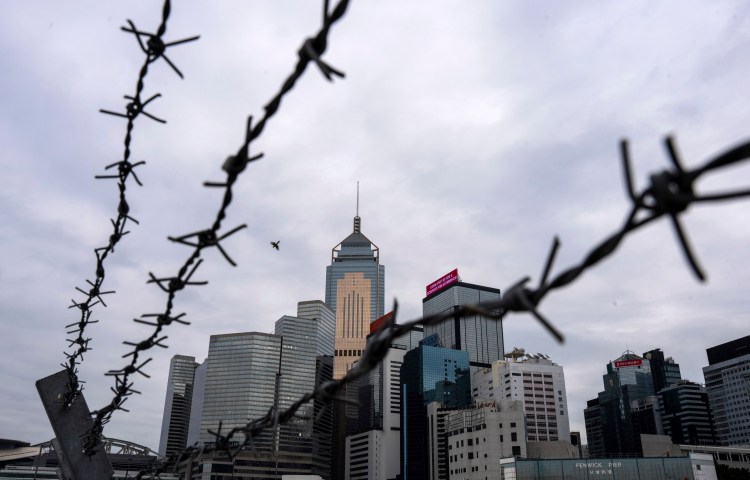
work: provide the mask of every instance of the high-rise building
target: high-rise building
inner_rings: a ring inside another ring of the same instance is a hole
[[[715,427],[716,438],[719,445],[746,445],[750,443],[750,372],[750,335],[706,349],[709,365],[703,368],[706,389]]]
[[[586,457],[590,457],[595,458],[604,457],[605,455],[602,427],[602,420],[601,411],[599,405],[599,397],[587,401],[587,406],[584,410],[584,416],[585,428],[587,435]]]
[[[641,439],[641,434],[660,435],[664,434],[658,396],[647,396],[631,401],[630,408],[630,421],[633,431],[633,437],[636,447],[636,452],[643,453],[643,447]]]
[[[359,389],[359,401],[360,405],[356,432],[346,437],[346,473],[345,478],[353,480],[384,480],[395,478],[400,472],[399,454],[401,401],[400,394],[400,369],[407,350],[395,346],[390,348],[383,360],[370,373],[363,385]]]
[[[191,406],[193,394],[194,373],[197,365],[194,357],[180,355],[176,355],[171,358],[164,410],[159,448],[159,455],[163,457],[183,451],[187,445],[188,432],[191,413]]]
[[[654,390],[649,361],[627,350],[617,359],[607,364],[607,373],[603,376],[604,390],[599,393],[596,404],[590,402],[584,413],[589,444],[589,455],[594,456],[600,453],[594,446],[602,445],[602,455],[614,456],[643,454],[639,450],[639,442],[635,435],[632,416],[633,405],[637,405],[637,400],[654,395]],[[600,416],[597,422],[593,417],[595,412]]]
[[[394,339],[384,358],[356,387],[358,391],[356,396],[351,399],[359,401],[359,409],[346,440],[346,465],[345,478],[352,480],[386,480],[395,478],[400,472],[400,460],[399,456],[401,400],[400,369],[406,353],[416,347],[422,335],[421,326],[416,328]],[[387,328],[393,316],[391,312],[371,323],[371,332],[367,339],[367,344],[376,339],[382,328]],[[348,392],[353,388],[350,384]]]
[[[278,398],[277,405],[280,410],[285,410],[306,394],[313,391],[317,385],[332,378],[317,378],[321,374],[320,365],[315,361],[324,357],[318,354],[319,320],[287,316],[283,316],[275,324],[275,334],[281,338],[281,359],[278,380]],[[281,425],[278,429],[277,438],[279,452],[284,452],[284,463],[295,465],[295,469],[326,477],[330,476],[330,456],[321,456],[328,447],[320,448],[330,439],[326,431],[320,431],[323,437],[319,438],[315,426],[314,404],[310,402],[297,411],[297,419]]]
[[[508,399],[521,401],[524,408],[528,437],[528,441],[555,441],[559,440],[570,441],[570,430],[569,415],[563,367],[554,363],[546,356],[539,354],[526,356],[520,348],[507,356],[511,359],[495,361],[491,367],[474,372],[472,379],[472,392],[476,402]]]
[[[368,239],[361,231],[361,220],[358,214],[354,218],[353,232],[332,249],[331,265],[326,268],[326,287],[325,302],[335,314],[335,334],[334,375],[336,379],[343,377],[354,362],[358,360],[364,350],[366,337],[370,332],[370,323],[384,314],[384,287],[385,267],[380,264],[379,248]]]
[[[658,348],[644,353],[643,358],[649,361],[652,380],[654,387],[654,392],[658,392],[664,388],[677,383],[681,380],[681,376],[679,364],[674,361],[672,357],[665,358],[662,350]]]
[[[204,359],[204,362],[195,369],[193,389],[193,396],[191,406],[190,421],[187,441],[187,445],[194,445],[200,442],[200,435],[201,419],[203,411],[203,405],[205,389],[206,375],[208,365],[208,361]]]
[[[272,406],[282,412],[322,383],[333,379],[333,314],[322,301],[307,301],[298,303],[298,317],[283,316],[276,322],[274,334],[254,332],[214,335],[210,338],[208,359],[196,371],[197,392],[202,392],[201,399],[195,398],[192,403],[201,413],[195,412],[190,430],[192,439],[196,435],[201,443],[211,445],[216,439],[209,431],[218,432],[220,421],[222,434],[232,428],[245,426],[249,421],[265,416]],[[311,474],[330,479],[331,459],[332,423],[330,410],[320,401],[312,401],[297,410],[297,418],[266,431],[252,440],[252,449],[241,452],[233,459],[215,455],[200,459],[202,472],[231,473],[235,479],[266,478],[280,479],[284,474]],[[245,439],[238,438],[237,446]]]
[[[475,408],[458,410],[449,414],[447,418],[448,468],[448,479],[464,479],[471,480],[509,478],[501,476],[501,459],[512,457],[527,457],[527,428],[524,419],[524,405],[522,401],[507,399],[498,399],[478,404]]]
[[[672,438],[672,443],[679,445],[715,445],[715,439],[708,401],[708,396],[701,385],[687,381],[683,381],[665,388],[658,392],[658,400],[664,432]]]
[[[248,421],[264,416],[269,408],[278,404],[277,380],[281,362],[282,338],[277,335],[255,332],[214,335],[210,336],[200,432],[200,443],[214,445],[215,438],[209,431],[217,432],[221,421],[223,432],[235,427],[243,427]],[[254,443],[256,451],[267,453],[275,451],[274,434],[268,432],[255,439]]]
[[[448,408],[469,407],[472,402],[470,376],[469,353],[466,351],[423,345],[406,353],[400,374],[401,390],[401,455],[401,475],[404,480],[415,480],[429,478],[430,459],[429,453],[425,447],[425,439],[429,436],[428,428],[427,405],[432,402],[438,402]]]
[[[333,356],[334,352],[335,324],[335,316],[331,309],[321,300],[312,300],[298,302],[297,313],[297,318],[311,319],[317,321],[316,336],[316,355]]]
[[[476,369],[483,367],[490,367],[493,361],[504,359],[504,350],[502,320],[495,318],[491,318],[477,313],[462,317],[456,314],[450,315],[464,305],[500,300],[501,294],[499,289],[466,283],[460,281],[456,270],[453,271],[427,287],[427,295],[423,300],[423,316],[446,314],[451,316],[440,322],[424,326],[424,337],[437,336],[437,344],[445,348],[467,351],[469,353],[470,365]]]

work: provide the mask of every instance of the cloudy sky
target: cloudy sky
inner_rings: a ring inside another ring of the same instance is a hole
[[[402,321],[420,316],[425,285],[456,267],[464,281],[505,289],[527,274],[537,281],[554,235],[563,241],[554,273],[579,262],[595,244],[619,228],[627,209],[617,142],[629,138],[639,190],[647,185],[649,175],[669,165],[661,141],[673,133],[686,165],[693,167],[747,138],[750,110],[748,6],[740,2],[521,2],[393,1],[354,1],[344,19],[332,30],[326,60],[346,73],[347,79],[330,83],[310,68],[254,147],[266,155],[242,175],[225,226],[250,225],[223,244],[240,266],[233,268],[214,250],[194,278],[211,283],[180,293],[176,306],[193,324],[167,330],[169,350],[159,349],[135,388],[144,393],[127,401],[132,413],[116,413],[104,434],[157,448],[169,361],[173,353],[205,358],[210,334],[246,331],[270,332],[279,316],[295,313],[298,300],[322,299],[331,249],[351,231],[359,180],[362,230],[379,247],[386,270],[386,304],[398,298]],[[129,17],[143,30],[154,30],[161,16],[160,2],[2,2],[0,37],[0,160],[3,164],[0,212],[0,437],[37,443],[53,437],[33,382],[59,370],[66,344],[64,326],[78,319],[68,305],[95,270],[93,249],[106,244],[118,199],[114,181],[93,180],[104,166],[121,159],[125,120],[97,113],[99,109],[122,110],[122,95],[132,94],[143,57],[133,37],[118,30]],[[146,281],[149,272],[171,277],[190,251],[165,239],[208,227],[219,205],[218,191],[201,187],[202,181],[223,179],[220,164],[241,144],[246,115],[258,115],[294,65],[299,44],[320,27],[321,7],[311,0],[202,2],[183,0],[174,5],[166,40],[201,34],[201,40],[167,52],[186,76],[182,81],[162,61],[152,65],[143,95],[163,94],[147,110],[169,121],[165,126],[141,117],[133,134],[133,159],[148,162],[137,171],[145,186],[127,190],[132,215],[138,220],[107,263],[108,308],[95,311],[91,346],[81,370],[88,405],[97,409],[109,402],[110,379],[102,373],[124,366],[122,341],[143,340],[151,330],[131,321],[140,314],[163,310],[164,296]],[[701,383],[706,348],[749,334],[748,201],[692,206],[683,221],[709,280],[702,285],[691,276],[666,219],[630,236],[615,255],[544,301],[540,308],[567,337],[559,346],[530,315],[512,315],[505,319],[505,345],[548,354],[565,369],[572,430],[584,430],[582,408],[600,389],[606,363],[629,349],[639,354],[657,347],[680,363],[684,377]],[[700,193],[750,185],[749,165],[713,174],[697,185]],[[281,240],[281,251],[271,250],[271,241]]]

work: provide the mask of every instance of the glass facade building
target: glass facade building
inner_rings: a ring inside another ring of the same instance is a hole
[[[333,314],[322,301],[309,301],[298,304],[298,313],[307,317],[283,316],[275,323],[275,334],[252,332],[211,336],[207,361],[199,369],[199,381],[203,384],[202,407],[200,418],[199,441],[210,446],[215,440],[209,431],[217,432],[221,421],[223,433],[234,427],[244,427],[249,421],[265,416],[271,407],[275,407],[281,411],[288,409],[301,397],[333,378]],[[297,410],[297,418],[264,432],[253,440],[251,449],[246,449],[233,460],[214,454],[202,459],[199,468],[204,474],[231,474],[234,479],[267,478],[279,479],[283,475],[313,474],[328,479],[331,475],[332,416],[329,408],[321,402],[312,401]]]
[[[370,241],[361,231],[361,219],[358,215],[354,219],[353,232],[338,245],[332,249],[331,265],[326,268],[326,283],[325,302],[335,315],[334,378],[341,378],[360,357],[365,347],[365,340],[370,331],[370,323],[382,316],[384,312],[384,266],[380,264],[379,248]]]
[[[318,354],[319,335],[326,333],[319,330],[320,322],[314,319],[283,316],[275,324],[275,334],[281,338],[281,358],[278,387],[278,409],[283,410],[287,409],[300,398],[306,394],[313,391],[318,384],[331,379],[328,375],[321,377],[324,373],[318,361],[322,356]],[[284,452],[290,458],[294,457],[301,470],[326,477],[330,477],[330,456],[320,456],[326,448],[321,448],[320,441],[327,442],[325,438],[318,438],[319,431],[314,428],[315,418],[315,409],[312,401],[297,410],[298,418],[279,426],[277,451]]]
[[[654,389],[649,361],[631,352],[626,352],[617,359],[607,364],[607,373],[603,376],[604,390],[599,393],[595,409],[591,403],[584,412],[587,430],[587,436],[590,447],[589,455],[593,456],[597,454],[607,456],[635,455],[642,454],[639,440],[635,432],[632,413],[632,405],[645,398],[654,395]],[[599,417],[598,422],[593,418],[596,413]],[[597,449],[600,444],[602,449]]]
[[[210,337],[200,431],[200,443],[212,445],[216,440],[207,430],[217,432],[221,421],[223,432],[235,427],[242,427],[250,420],[264,416],[270,407],[276,405],[276,389],[277,375],[280,369],[282,338],[276,335],[256,332],[214,335]],[[272,451],[274,436],[270,433],[264,433],[254,441],[256,450],[268,452]]]
[[[191,411],[193,392],[194,374],[197,364],[194,357],[180,355],[176,355],[171,358],[159,448],[159,455],[163,457],[180,452],[186,448]]]
[[[488,317],[478,314],[474,314],[461,318],[455,315],[436,324],[424,326],[424,334],[425,338],[436,335],[438,339],[437,344],[443,347],[458,350],[463,350],[469,353],[471,367],[490,367],[493,361],[504,359],[504,349],[502,320]],[[423,316],[443,314],[458,310],[460,306],[498,300],[502,297],[499,289],[470,284],[459,281],[431,294],[423,299]]]
[[[472,403],[469,356],[467,351],[423,345],[406,353],[400,372],[401,394],[401,473],[404,480],[424,479],[429,467],[429,453],[425,447],[425,440],[428,436],[427,405],[431,402],[438,402],[446,408],[458,408],[469,407]]]

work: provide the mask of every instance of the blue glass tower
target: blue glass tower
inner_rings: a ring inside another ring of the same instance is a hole
[[[470,372],[469,352],[464,351],[424,345],[406,353],[400,374],[402,404],[401,421],[401,471],[403,480],[411,480],[429,478],[428,471],[432,464],[428,460],[429,451],[425,447],[425,439],[429,437],[427,417],[427,405],[431,402],[440,402],[444,407],[453,408],[469,407],[472,403]]]

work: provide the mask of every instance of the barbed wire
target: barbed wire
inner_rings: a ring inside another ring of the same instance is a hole
[[[744,144],[721,155],[696,170],[683,169],[672,140],[667,137],[666,144],[674,168],[651,176],[651,185],[636,196],[633,184],[627,143],[622,141],[621,148],[627,190],[632,206],[621,229],[596,246],[579,265],[567,269],[548,282],[560,243],[556,238],[548,255],[538,287],[526,287],[531,277],[526,277],[510,287],[499,301],[461,306],[457,312],[424,317],[402,324],[395,324],[396,304],[389,324],[375,335],[359,362],[343,378],[324,383],[283,411],[272,407],[265,416],[223,434],[221,428],[211,433],[216,440],[213,446],[194,446],[172,456],[165,462],[137,475],[156,475],[188,458],[214,451],[224,452],[232,458],[241,449],[253,446],[253,440],[264,431],[296,418],[300,407],[312,400],[319,400],[329,404],[334,400],[347,401],[340,393],[347,385],[371,371],[384,357],[393,340],[419,325],[428,325],[456,316],[462,317],[478,313],[501,320],[508,312],[529,312],[561,343],[565,337],[536,309],[548,292],[571,283],[584,272],[614,252],[626,235],[665,215],[670,217],[681,248],[694,274],[701,280],[705,279],[678,218],[692,203],[716,201],[749,196],[750,190],[699,196],[694,193],[694,183],[705,173],[745,160],[750,154],[750,144]],[[208,282],[191,280],[202,262],[201,251],[214,246],[231,265],[236,265],[220,242],[248,225],[242,224],[223,233],[221,228],[231,201],[233,184],[250,162],[260,159],[264,154],[250,156],[250,144],[261,135],[267,122],[278,110],[284,96],[292,90],[310,62],[314,62],[329,81],[345,75],[320,59],[326,49],[329,30],[346,12],[349,0],[341,0],[329,15],[328,1],[324,2],[323,26],[316,36],[305,40],[298,52],[299,60],[277,94],[266,104],[260,121],[254,125],[249,116],[243,142],[236,154],[229,156],[222,166],[227,178],[222,182],[204,182],[207,188],[224,188],[221,205],[211,226],[207,229],[168,239],[194,249],[174,277],[158,277],[150,271],[148,283],[155,283],[168,296],[164,313],[145,313],[133,321],[155,327],[153,333],[144,340],[124,343],[134,348],[122,358],[132,357],[130,363],[118,370],[111,370],[106,374],[115,378],[114,395],[109,404],[93,413],[94,425],[84,440],[84,451],[92,456],[100,443],[103,427],[117,410],[128,411],[122,406],[130,395],[140,393],[133,389],[132,375],[136,373],[149,377],[143,370],[152,358],[139,363],[140,353],[155,346],[166,348],[161,331],[172,323],[188,324],[183,318],[185,314],[173,314],[176,293],[188,286],[203,285]],[[131,21],[123,30],[134,34],[147,57],[140,72],[135,95],[125,97],[129,101],[124,113],[106,110],[101,112],[128,119],[123,160],[110,165],[106,169],[117,167],[118,174],[96,176],[117,179],[120,196],[117,220],[112,220],[113,230],[108,245],[95,250],[97,261],[96,275],[89,292],[79,288],[88,298],[71,306],[81,309],[81,319],[70,333],[78,333],[78,338],[69,342],[79,347],[74,354],[67,354],[69,361],[66,367],[71,374],[71,392],[77,395],[81,390],[76,367],[90,348],[83,331],[91,322],[91,307],[104,302],[100,296],[111,293],[101,290],[105,276],[104,261],[122,237],[128,233],[125,229],[128,220],[137,223],[130,215],[125,193],[126,183],[130,176],[141,185],[133,169],[145,162],[130,162],[133,122],[141,113],[158,122],[165,121],[143,110],[147,105],[159,97],[158,93],[145,100],[141,97],[148,65],[162,57],[181,78],[183,73],[163,54],[167,47],[198,39],[194,37],[165,44],[162,39],[170,9],[169,0],[165,0],[162,22],[155,35],[139,31]],[[245,437],[241,443],[234,439],[241,434]],[[73,401],[74,395],[65,401]]]
[[[168,337],[160,335],[163,329],[173,323],[189,324],[183,318],[185,313],[173,314],[176,293],[188,286],[205,285],[208,281],[196,281],[191,279],[203,261],[200,257],[203,250],[215,246],[231,266],[237,266],[220,242],[248,226],[244,223],[227,231],[222,231],[222,223],[233,198],[232,188],[239,175],[245,170],[248,164],[261,158],[264,154],[250,155],[250,144],[261,135],[267,122],[278,110],[284,96],[292,90],[310,62],[315,63],[326,78],[331,82],[334,76],[344,78],[344,73],[327,64],[321,57],[326,50],[330,28],[345,15],[349,0],[340,0],[329,13],[328,0],[324,0],[323,25],[316,35],[305,40],[298,51],[298,60],[293,71],[283,83],[280,89],[264,107],[264,113],[258,122],[254,124],[252,116],[248,118],[244,141],[235,154],[228,157],[222,166],[227,178],[221,182],[206,181],[204,187],[223,189],[222,201],[211,226],[203,230],[175,237],[167,237],[173,242],[192,247],[192,252],[174,276],[159,277],[150,271],[148,283],[153,283],[167,295],[165,310],[160,313],[145,313],[133,321],[154,327],[152,334],[141,341],[123,343],[134,348],[122,357],[130,357],[130,363],[119,369],[108,371],[105,375],[115,377],[115,386],[110,388],[114,395],[108,404],[92,413],[93,425],[81,442],[86,455],[94,455],[101,440],[103,429],[117,410],[128,411],[122,406],[131,394],[140,394],[133,387],[134,383],[130,377],[136,373],[149,377],[142,368],[152,360],[151,357],[140,363],[141,353],[156,346],[166,348],[163,342]],[[142,113],[157,121],[162,120],[146,113],[142,109],[159,95],[157,94],[142,102],[134,100],[129,105],[126,115],[109,112],[129,119]],[[136,35],[150,35],[139,32],[131,25]],[[148,41],[158,36],[153,34]]]
[[[559,343],[565,342],[563,334],[536,309],[549,292],[570,284],[582,274],[612,254],[627,235],[644,227],[663,216],[669,216],[675,230],[679,245],[692,272],[700,281],[704,281],[706,277],[699,265],[678,217],[694,203],[716,202],[750,196],[750,189],[702,195],[695,193],[695,182],[705,174],[750,159],[750,142],[744,143],[717,156],[700,167],[692,170],[684,170],[673,139],[667,136],[664,142],[673,168],[663,170],[650,176],[650,185],[636,195],[627,142],[622,140],[620,147],[626,190],[632,205],[621,228],[594,247],[579,264],[568,268],[548,281],[560,243],[556,236],[543,268],[540,281],[536,289],[527,287],[530,277],[525,277],[508,288],[500,299],[472,305],[466,305],[438,314],[421,317],[402,324],[396,323],[398,303],[394,301],[393,314],[381,328],[370,339],[360,359],[342,378],[323,383],[284,410],[272,406],[264,416],[223,433],[221,423],[216,432],[208,431],[215,439],[212,445],[194,445],[175,453],[139,472],[135,478],[155,478],[171,469],[175,471],[182,462],[215,452],[224,453],[231,459],[242,450],[254,447],[254,440],[263,432],[300,417],[297,413],[302,406],[314,400],[330,405],[334,400],[351,403],[343,393],[346,387],[373,370],[385,357],[394,340],[418,326],[432,325],[448,319],[478,314],[501,320],[510,312],[532,314]]]
[[[68,378],[66,391],[60,399],[67,409],[73,403],[83,390],[83,381],[78,378],[78,366],[83,362],[85,353],[91,350],[89,343],[92,339],[86,337],[86,328],[99,320],[92,320],[92,308],[99,304],[106,307],[103,296],[116,292],[102,290],[106,274],[105,262],[122,238],[130,232],[126,230],[127,221],[138,224],[137,220],[130,215],[130,209],[126,193],[128,183],[131,179],[140,186],[143,186],[134,169],[146,163],[143,161],[131,161],[132,136],[136,118],[141,114],[161,123],[167,122],[147,112],[143,108],[162,95],[158,93],[143,101],[142,97],[150,64],[161,58],[183,79],[183,74],[166,55],[166,49],[176,45],[197,40],[198,36],[191,37],[167,43],[163,39],[171,9],[170,0],[165,0],[162,10],[162,18],[155,34],[139,31],[131,20],[127,20],[128,26],[120,27],[123,31],[133,34],[146,57],[138,75],[135,92],[132,96],[124,96],[129,101],[126,105],[124,113],[103,109],[99,112],[127,119],[122,159],[105,167],[105,171],[117,168],[115,173],[107,173],[95,176],[96,179],[116,179],[119,197],[116,218],[110,220],[113,228],[106,245],[95,249],[96,263],[93,281],[86,278],[87,288],[74,287],[86,297],[80,301],[73,300],[69,308],[76,308],[80,310],[80,317],[78,321],[66,326],[68,335],[75,335],[74,339],[68,339],[69,347],[75,350],[64,352],[67,359],[62,365],[66,370]],[[145,44],[142,37],[146,38]]]

